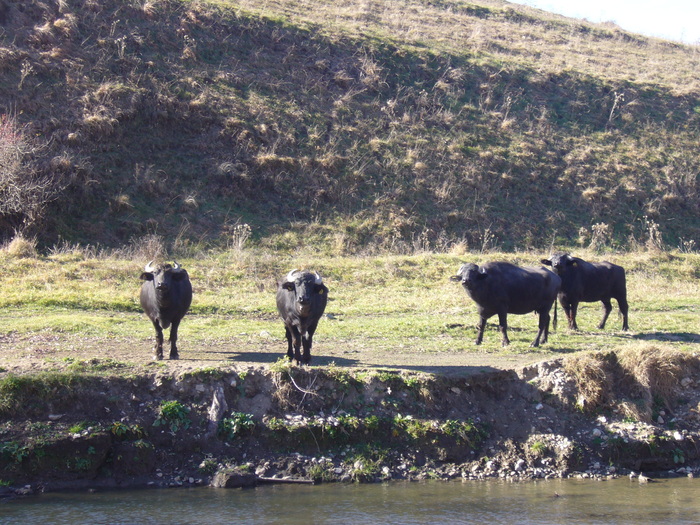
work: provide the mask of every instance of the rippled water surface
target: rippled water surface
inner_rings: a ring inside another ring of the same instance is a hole
[[[218,524],[304,524],[347,523],[366,524],[483,523],[524,524],[673,523],[700,524],[700,480],[683,478],[643,484],[623,478],[611,481],[565,480],[519,483],[491,482],[437,482],[373,484],[280,485],[241,490],[203,488],[114,491],[94,493],[56,493],[0,502],[0,523],[4,524]]]

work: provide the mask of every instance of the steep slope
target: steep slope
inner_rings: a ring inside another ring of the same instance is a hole
[[[622,245],[698,238],[700,219],[697,181],[700,110],[697,49],[628,34],[617,29],[578,22],[503,2],[420,1],[324,2],[318,0],[253,2],[153,0],[1,0],[0,5],[0,112],[14,115],[33,142],[31,165],[36,176],[52,177],[60,191],[42,214],[5,214],[0,221],[4,237],[24,228],[50,245],[59,239],[115,245],[152,233],[169,237],[172,249],[229,242],[237,224],[248,223],[259,241],[279,249],[319,240],[327,251],[443,249],[460,240],[472,248],[527,248],[579,242]]]

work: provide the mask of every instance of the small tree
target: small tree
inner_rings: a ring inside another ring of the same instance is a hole
[[[16,232],[23,232],[34,226],[39,222],[48,203],[55,199],[61,190],[59,182],[56,178],[37,169],[35,162],[42,148],[32,143],[13,115],[0,115],[0,228]]]

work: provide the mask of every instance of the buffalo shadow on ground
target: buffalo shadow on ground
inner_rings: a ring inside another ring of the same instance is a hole
[[[700,343],[700,334],[689,332],[669,332],[656,331],[652,332],[648,332],[636,334],[631,337],[634,339],[646,341],[652,340],[664,342],[677,342],[696,343]]]

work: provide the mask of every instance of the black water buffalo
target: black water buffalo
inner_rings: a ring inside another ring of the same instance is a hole
[[[480,319],[478,327],[477,345],[481,344],[487,319],[497,314],[502,335],[502,346],[510,344],[507,334],[507,313],[524,314],[534,311],[539,314],[539,331],[531,346],[536,347],[541,343],[546,343],[549,331],[550,316],[549,312],[556,299],[561,283],[560,277],[545,268],[521,267],[505,262],[489,262],[480,267],[472,263],[462,265],[452,280],[461,282],[470,297],[476,302]],[[553,328],[556,329],[556,304],[555,309]]]
[[[152,260],[146,266],[140,277],[143,281],[140,294],[140,304],[146,314],[152,322],[156,332],[156,342],[154,359],[163,360],[163,330],[170,327],[170,359],[179,359],[176,342],[179,324],[191,305],[192,297],[192,288],[187,271],[176,262],[171,265],[167,263],[154,266]]]
[[[297,364],[308,364],[311,359],[310,351],[312,344],[312,339],[318,323],[324,312],[327,302],[328,288],[324,285],[321,277],[315,272],[292,270],[287,275],[278,285],[276,297],[277,309],[284,323],[288,345],[287,353],[289,360],[296,359]],[[303,357],[299,350],[303,344]]]
[[[559,294],[559,300],[567,316],[570,329],[577,330],[576,315],[579,302],[589,302],[602,301],[604,308],[604,314],[598,328],[602,330],[612,309],[611,298],[616,299],[623,318],[622,330],[628,330],[628,305],[626,297],[626,278],[624,268],[606,261],[598,263],[590,263],[566,253],[559,252],[552,255],[550,259],[541,259],[543,264],[551,266],[556,274],[562,278],[562,285]]]

